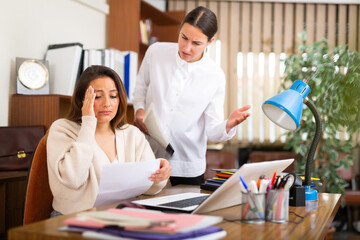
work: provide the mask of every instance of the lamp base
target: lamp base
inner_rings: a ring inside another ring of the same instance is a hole
[[[305,201],[317,201],[318,199],[318,192],[314,189],[313,189],[309,186],[305,186]]]
[[[292,206],[306,206],[305,203],[305,187],[303,186],[294,186],[290,188],[289,197],[289,205]]]

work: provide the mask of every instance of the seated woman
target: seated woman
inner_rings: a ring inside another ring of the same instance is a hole
[[[124,85],[116,72],[109,68],[102,66],[91,66],[84,71],[78,81],[71,102],[71,109],[66,119],[59,119],[52,124],[49,130],[47,142],[47,161],[50,187],[53,195],[53,207],[54,211],[50,216],[72,213],[92,208],[98,192],[102,168],[104,164],[120,162],[136,162],[154,160],[155,157],[145,137],[138,128],[125,123],[126,117],[127,100]],[[156,194],[165,186],[170,175],[171,167],[167,160],[161,159],[159,169],[148,178],[154,182],[145,194]]]

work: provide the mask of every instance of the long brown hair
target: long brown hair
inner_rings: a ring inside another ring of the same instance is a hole
[[[117,73],[113,69],[103,66],[98,65],[94,65],[89,67],[83,72],[78,80],[73,94],[71,100],[71,104],[69,112],[66,118],[69,120],[81,123],[83,101],[85,96],[85,93],[90,84],[90,82],[98,78],[104,77],[108,77],[112,79],[116,86],[119,96],[119,104],[116,116],[111,120],[111,125],[113,129],[122,127],[126,122],[127,97],[126,93],[125,88],[121,79]]]

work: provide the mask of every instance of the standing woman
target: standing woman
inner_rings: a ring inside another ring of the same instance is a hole
[[[187,14],[181,25],[178,39],[178,43],[155,43],[148,48],[139,71],[134,96],[135,124],[143,133],[148,134],[148,130],[144,124],[143,119],[146,109],[153,105],[161,126],[165,134],[175,151],[172,156],[166,156],[165,150],[148,136],[148,139],[156,156],[169,159],[172,169],[170,180],[172,185],[183,184],[200,185],[204,180],[204,174],[206,167],[206,157],[207,140],[215,142],[230,140],[236,133],[236,126],[245,120],[251,114],[243,112],[251,107],[246,106],[235,111],[224,121],[225,75],[221,68],[212,60],[204,54],[206,47],[212,43],[217,30],[217,19],[215,14],[210,10],[204,7],[198,7]]]
[[[122,162],[137,162],[154,160],[155,156],[144,136],[136,127],[125,124],[126,116],[127,99],[125,89],[119,76],[112,69],[102,66],[91,66],[84,71],[79,79],[71,101],[71,109],[67,118],[55,121],[50,127],[47,142],[47,162],[49,174],[49,182],[53,197],[53,211],[52,216],[77,212],[88,209],[93,207],[98,191],[103,164]],[[148,178],[155,183],[147,190],[146,194],[156,194],[165,186],[170,174],[171,167],[167,160],[163,159],[160,162],[160,168]]]

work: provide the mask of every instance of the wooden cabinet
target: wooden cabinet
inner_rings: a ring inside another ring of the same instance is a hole
[[[109,25],[109,47],[118,49],[122,51],[130,50],[139,53],[139,62],[140,64],[148,46],[145,45],[140,42],[140,29],[139,22],[140,20],[151,19],[152,25],[152,29],[151,36],[157,37],[159,42],[177,42],[179,28],[182,21],[185,16],[185,11],[170,11],[164,12],[159,10],[146,2],[138,0],[110,0]]]
[[[41,125],[45,126],[46,131],[52,123],[52,122],[60,118],[65,117],[68,111],[70,104],[71,96],[55,95],[30,95],[14,94],[11,99],[10,116],[10,126],[28,126]]]
[[[10,116],[10,126],[33,126],[40,125],[45,126],[45,131],[49,128],[54,121],[60,118],[64,118],[67,114],[70,107],[71,97],[69,96],[51,94],[49,95],[30,95],[14,94],[11,99]],[[128,105],[127,110],[127,119],[128,123],[132,124],[134,119],[134,113],[132,105]]]
[[[26,182],[28,171],[0,171],[0,239],[6,239],[7,231],[11,228],[22,225],[23,210],[24,204],[25,194]]]

